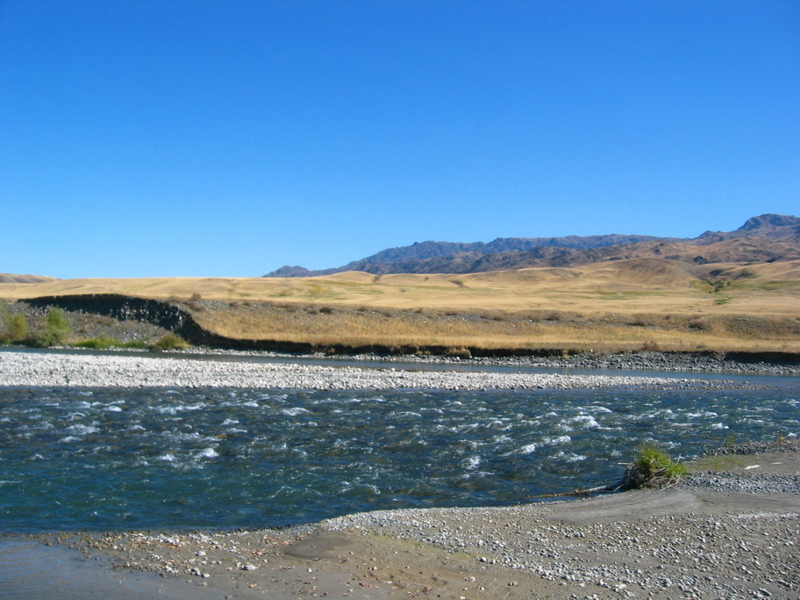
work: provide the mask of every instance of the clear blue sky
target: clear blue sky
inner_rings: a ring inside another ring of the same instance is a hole
[[[800,215],[800,2],[796,0],[649,1],[293,0],[0,0],[0,272],[51,275],[58,277],[258,276],[285,264],[332,268],[387,248],[422,241],[489,241],[495,238],[611,233],[695,236],[707,229],[734,230],[749,217],[769,212]]]

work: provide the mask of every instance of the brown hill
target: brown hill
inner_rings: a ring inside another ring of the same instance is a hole
[[[28,284],[41,283],[51,281],[56,281],[56,278],[44,276],[17,274],[10,274],[0,273],[0,283],[13,283]]]

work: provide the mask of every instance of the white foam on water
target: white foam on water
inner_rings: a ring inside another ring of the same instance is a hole
[[[557,445],[569,443],[573,440],[570,436],[564,435],[566,436],[562,436],[547,438],[543,441],[548,445]]]
[[[99,430],[98,428],[81,424],[77,424],[66,428],[66,432],[67,431],[76,435],[85,435],[98,432]]]
[[[661,409],[652,413],[652,416],[659,417],[674,417],[675,415],[674,411],[671,409]]]
[[[693,419],[695,418],[706,417],[710,418],[717,417],[718,413],[710,411],[701,411],[699,412],[690,412],[685,414],[685,417]]]
[[[566,453],[561,451],[555,456],[558,458],[562,458],[569,462],[579,462],[587,459],[587,456],[574,453]]]
[[[300,407],[292,407],[294,408],[281,409],[280,413],[290,416],[298,416],[305,413],[310,413],[310,411],[304,408]]]
[[[159,460],[167,462],[173,462],[177,461],[175,455],[171,453],[168,453],[158,457],[158,461]]]
[[[593,416],[589,415],[581,415],[574,417],[569,421],[580,424],[585,428],[599,428],[600,424]]]
[[[471,456],[466,459],[465,464],[465,468],[468,470],[473,470],[477,468],[481,463],[481,457],[476,455],[477,456]]]
[[[726,425],[720,422],[719,422],[712,425],[712,429],[721,430],[725,430],[730,428]]]
[[[196,455],[197,458],[215,458],[219,456],[219,453],[213,448],[205,448]]]
[[[201,403],[197,403],[195,404],[184,404],[172,405],[156,407],[155,410],[160,413],[165,414],[171,414],[173,415],[179,412],[190,411],[195,411],[203,409],[205,405]]]
[[[515,451],[502,456],[509,456],[513,454],[526,455],[530,454],[536,451],[540,444],[536,443],[532,443],[522,447]]]
[[[183,432],[179,432],[165,431],[162,435],[176,441],[182,441],[197,440],[202,436],[196,432],[187,433]]]
[[[513,438],[507,435],[501,435],[499,436],[495,436],[491,441],[492,444],[501,444],[506,443],[513,442]]]

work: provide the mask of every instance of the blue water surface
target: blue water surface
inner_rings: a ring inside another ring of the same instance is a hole
[[[535,501],[537,496],[616,482],[642,440],[655,441],[674,456],[691,456],[730,440],[765,440],[800,432],[800,394],[795,380],[784,384],[756,390],[699,391],[695,390],[646,391],[622,389],[557,391],[279,391],[236,389],[145,389],[0,388],[0,532],[24,531],[265,527],[302,523],[358,511],[408,507],[506,505]]]

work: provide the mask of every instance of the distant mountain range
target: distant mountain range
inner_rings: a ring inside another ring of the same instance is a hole
[[[402,273],[469,273],[537,267],[557,267],[574,266],[602,261],[638,258],[660,258],[704,264],[719,262],[770,262],[800,259],[800,218],[786,215],[766,214],[748,220],[742,227],[730,232],[707,231],[696,238],[666,238],[642,235],[622,235],[618,234],[543,238],[499,238],[491,242],[458,243],[426,241],[408,246],[388,249],[337,268],[312,271],[299,266],[283,266],[264,277],[306,277],[326,275],[348,271],[362,271],[378,275]]]

